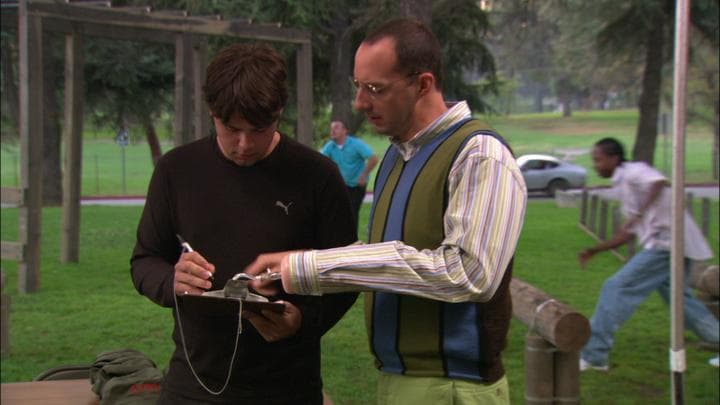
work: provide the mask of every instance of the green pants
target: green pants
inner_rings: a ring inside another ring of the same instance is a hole
[[[491,384],[486,384],[479,382],[438,377],[415,377],[385,373],[381,373],[378,380],[377,405],[463,405],[494,404],[510,404],[507,378],[504,376],[499,380]]]

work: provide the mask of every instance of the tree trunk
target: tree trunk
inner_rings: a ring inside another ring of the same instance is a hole
[[[43,132],[43,189],[42,193],[44,206],[58,206],[62,204],[62,174],[60,154],[61,136],[60,121],[57,88],[58,79],[57,74],[65,70],[58,64],[59,60],[53,57],[53,52],[56,48],[58,41],[53,41],[49,35],[44,35],[43,60],[43,72],[44,88],[43,103],[44,107]]]
[[[156,165],[158,160],[162,154],[161,148],[157,134],[154,126],[153,121],[150,117],[144,116],[141,118],[146,137],[146,140],[150,149],[151,157],[153,165],[154,167]]]
[[[11,138],[17,140],[18,138],[18,120],[19,114],[18,87],[15,79],[16,61],[13,61],[12,56],[11,45],[9,40],[3,40],[1,50],[1,59],[0,63],[2,67],[2,112],[3,116],[7,117],[12,127],[12,131]]]
[[[544,98],[544,90],[540,85],[536,84],[533,85],[534,89],[534,110],[536,113],[540,113],[544,112],[543,100]]]
[[[565,117],[571,117],[572,113],[571,101],[571,97],[569,95],[565,96],[561,96],[560,101],[562,109],[562,116]]]
[[[331,117],[331,121],[338,120],[343,122],[353,132],[358,128],[353,128],[353,122],[352,103],[353,101],[349,79],[352,74],[351,63],[353,59],[351,39],[350,22],[347,16],[347,10],[336,10],[335,16],[330,23],[331,38],[330,63],[330,70],[331,74],[330,87],[332,108]]]
[[[635,142],[633,150],[632,159],[636,161],[644,161],[651,165],[653,164],[658,129],[657,127],[662,79],[663,51],[665,39],[664,34],[664,21],[662,13],[655,13],[653,26],[648,33],[645,44],[646,57],[645,68],[643,75],[642,90],[639,102],[639,118]]]
[[[718,180],[718,173],[720,158],[719,154],[720,130],[720,101],[716,101],[715,106],[715,113],[713,117],[713,132],[714,136],[711,159],[713,178],[714,180]]]
[[[10,39],[3,39],[2,44],[2,55],[0,61],[2,68],[2,115],[8,118],[12,128],[9,134],[5,134],[16,140],[18,139],[18,119],[19,115],[18,88],[16,80],[17,60],[13,60],[12,46],[11,41],[17,39],[13,34]]]

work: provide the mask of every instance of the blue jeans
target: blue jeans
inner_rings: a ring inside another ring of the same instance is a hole
[[[635,255],[615,274],[605,281],[591,323],[591,337],[581,353],[582,358],[594,365],[603,366],[608,364],[609,353],[612,347],[614,334],[633,313],[637,307],[656,289],[665,302],[669,303],[670,291],[670,251],[643,249]],[[685,326],[703,340],[713,343],[718,343],[720,334],[718,321],[703,304],[693,297],[685,281],[684,292],[684,306]],[[690,260],[685,259],[685,273],[686,279],[690,265]]]

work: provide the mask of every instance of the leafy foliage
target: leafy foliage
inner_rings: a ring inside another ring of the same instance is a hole
[[[435,2],[433,6],[433,20],[432,27],[443,47],[445,77],[443,79],[443,87],[446,97],[452,99],[463,99],[467,100],[472,109],[479,112],[491,111],[491,107],[482,96],[497,93],[497,79],[494,59],[491,52],[482,40],[485,36],[490,26],[487,14],[478,7],[476,2],[471,0],[445,0]]]
[[[151,43],[143,43],[103,39],[92,39],[87,42],[86,53],[86,70],[87,108],[92,112],[97,123],[118,129],[125,127],[132,121],[141,121],[143,117],[157,117],[171,110],[173,97],[174,69],[173,49],[169,46]]]

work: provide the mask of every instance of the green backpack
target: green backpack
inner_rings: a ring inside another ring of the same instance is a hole
[[[97,357],[90,370],[90,378],[93,390],[100,398],[100,405],[131,405],[156,404],[160,394],[160,386],[163,376],[162,371],[157,368],[154,362],[141,352],[131,349],[121,349],[101,353]]]

